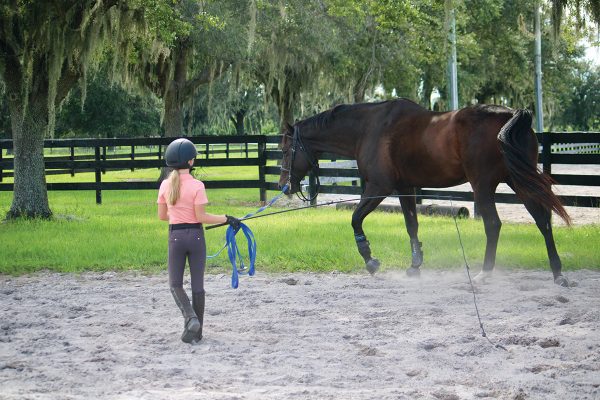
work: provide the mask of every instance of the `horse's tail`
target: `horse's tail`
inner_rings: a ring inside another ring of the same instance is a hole
[[[564,220],[567,225],[571,225],[571,219],[559,199],[552,191],[551,186],[554,182],[550,176],[540,171],[537,166],[537,156],[533,160],[528,154],[531,145],[531,141],[535,141],[537,148],[537,140],[531,130],[532,116],[530,110],[516,110],[511,118],[501,129],[498,136],[506,165],[518,196],[522,198],[531,200],[541,205],[548,210],[553,210]]]

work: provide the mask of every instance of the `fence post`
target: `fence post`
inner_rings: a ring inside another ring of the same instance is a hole
[[[208,142],[205,146],[206,150],[206,159],[209,159],[209,146]]]
[[[160,161],[162,158],[162,146],[160,143],[158,146],[158,160]],[[158,167],[159,171],[161,168],[162,167]]]
[[[131,147],[131,160],[134,161],[135,159],[135,147],[133,144]],[[131,171],[132,173],[135,169],[132,163]]]
[[[101,179],[101,172],[102,172],[100,164],[101,158],[100,149],[97,145],[95,148],[95,164],[96,162],[95,171],[96,194],[96,204],[101,204],[102,202],[101,187],[100,189]]]
[[[102,149],[102,160],[105,161],[106,161],[107,157],[106,158],[107,151],[106,146],[103,146]],[[105,174],[106,172],[105,168],[102,168],[102,174]]]
[[[312,170],[311,170],[309,174],[309,198],[311,199],[310,203],[311,205],[315,205],[317,204],[316,183],[316,177]]]
[[[229,159],[230,157],[230,143],[226,143],[226,159]]]
[[[549,133],[543,131],[542,136],[542,164],[543,172],[549,175],[551,174],[551,149],[552,139]]]
[[[552,138],[548,132],[542,132],[542,171],[551,177],[552,170],[551,172],[551,152]],[[553,215],[551,214],[550,218],[552,221]]]
[[[73,163],[75,159],[75,153],[74,146],[71,146],[70,149],[70,159]],[[74,177],[75,175],[75,170],[74,166],[71,170],[71,176]]]
[[[259,170],[260,192],[260,199],[261,205],[265,205],[267,200],[266,189],[266,176],[265,172],[266,164],[266,153],[265,155],[266,147],[266,143],[263,141],[259,141],[258,146]]]
[[[3,152],[4,150],[1,146],[0,149],[0,162],[2,162],[3,158]],[[0,182],[4,181],[3,180],[3,170],[1,166],[0,167]]]

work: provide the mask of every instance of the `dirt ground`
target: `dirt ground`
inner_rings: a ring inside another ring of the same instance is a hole
[[[489,339],[507,350],[496,348],[481,336],[466,272],[424,270],[421,279],[410,279],[400,272],[377,275],[313,274],[268,275],[258,272],[257,277],[242,277],[239,290],[230,289],[228,275],[207,275],[207,309],[204,340],[196,345],[183,344],[179,338],[182,326],[181,316],[170,295],[165,274],[147,276],[134,273],[35,274],[16,278],[0,275],[0,399],[444,399],[599,399],[600,391],[600,272],[587,270],[571,272],[566,275],[579,285],[568,289],[553,284],[550,271],[505,271],[498,269],[492,281],[477,287],[478,307]]]

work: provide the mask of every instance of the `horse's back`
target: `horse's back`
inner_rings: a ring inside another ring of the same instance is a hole
[[[506,173],[497,136],[501,128],[513,116],[513,110],[499,106],[473,106],[450,112],[435,112],[403,102],[396,112],[393,127],[390,131],[390,158],[395,168],[396,176],[400,184],[434,187],[445,187],[479,179],[483,173],[497,180]]]
[[[456,145],[451,123],[453,116],[452,112],[434,112],[426,109],[411,101],[402,99],[389,105],[389,111],[380,137],[381,147],[384,151],[383,157],[393,170],[393,174],[398,186],[416,186],[441,187],[454,185],[462,182],[464,176],[456,150]]]

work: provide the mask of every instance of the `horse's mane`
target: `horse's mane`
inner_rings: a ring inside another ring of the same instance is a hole
[[[302,123],[318,129],[328,127],[335,114],[342,110],[346,109],[352,106],[347,104],[340,104],[330,109],[310,117],[305,119],[306,120],[301,121]]]
[[[511,113],[514,111],[508,107],[497,105],[481,104],[477,104],[472,106],[473,110],[480,111],[485,113],[498,114],[502,114]]]
[[[330,109],[300,121],[303,124],[319,129],[328,127],[336,116],[343,111],[354,110],[382,105],[399,101],[406,101],[412,103],[417,106],[420,107],[417,103],[409,99],[401,98],[375,102],[351,104],[339,104]]]
[[[406,106],[417,108],[425,110],[421,105],[407,98],[398,98],[396,99],[374,102],[350,104],[340,104],[335,106],[330,109],[300,121],[298,123],[308,127],[319,129],[327,128],[340,113],[347,111],[357,110],[389,104],[396,103],[401,103]],[[468,107],[475,111],[487,114],[494,114],[501,115],[512,114],[514,110],[505,106],[489,104],[478,104]]]

